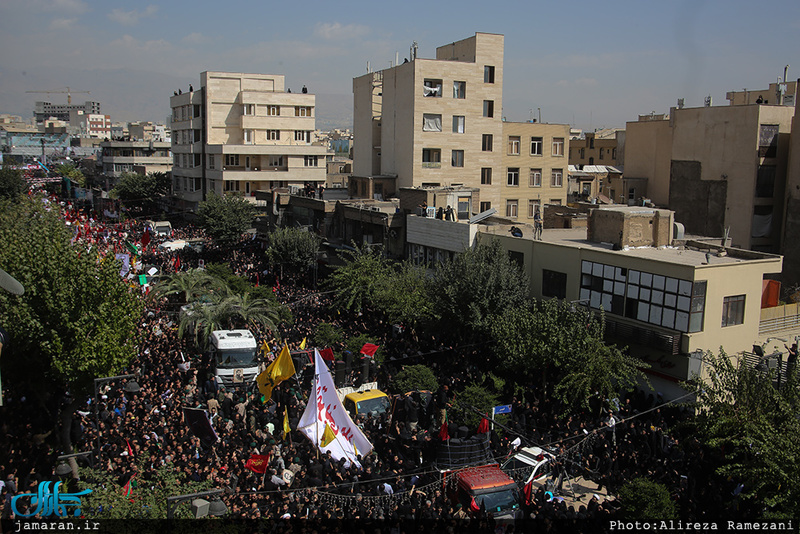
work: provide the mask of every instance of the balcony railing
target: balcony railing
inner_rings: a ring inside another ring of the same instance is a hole
[[[768,308],[761,309],[761,313],[759,327],[759,335],[767,334],[789,329],[800,329],[800,304],[796,303],[792,303]]]
[[[422,168],[441,168],[441,162],[422,162]]]
[[[606,335],[623,339],[634,343],[663,351],[669,354],[676,355],[680,353],[680,347],[681,333],[676,331],[665,331],[659,330],[643,325],[635,325],[615,319],[608,314],[605,316],[606,330]]]

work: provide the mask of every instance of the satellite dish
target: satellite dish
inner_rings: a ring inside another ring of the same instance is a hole
[[[14,278],[6,272],[0,268],[0,287],[15,295],[22,295],[24,292],[24,288],[21,283]]]

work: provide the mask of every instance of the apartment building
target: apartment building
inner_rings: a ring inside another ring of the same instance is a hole
[[[194,210],[210,191],[220,194],[236,192],[253,199],[255,191],[295,187],[302,188],[307,184],[325,184],[327,147],[313,143],[316,115],[315,96],[304,89],[299,93],[290,93],[285,87],[284,75],[214,72],[202,72],[200,87],[171,97],[174,192],[182,209]]]
[[[463,186],[480,188],[481,210],[493,207],[503,210],[502,183],[504,145],[502,116],[503,62],[504,35],[477,33],[472,37],[437,48],[435,60],[416,57],[416,48],[412,47],[410,60],[393,67],[361,76],[353,80],[354,104],[354,139],[353,172],[357,190],[372,198],[376,193],[367,185],[380,183],[383,197],[394,195],[400,187],[432,187]]]
[[[568,182],[568,155],[570,148],[569,125],[564,125],[527,122],[502,122],[503,144],[498,148],[502,153],[502,174],[495,179],[491,168],[482,171],[481,185],[491,185],[493,180],[499,178],[501,192],[502,206],[497,206],[499,214],[511,219],[532,223],[536,213],[540,213],[545,204],[562,205],[567,204]],[[483,204],[484,198],[482,189],[481,200]]]
[[[134,172],[142,174],[148,174],[154,172],[171,172],[173,160],[170,150],[171,146],[169,142],[156,141],[112,140],[99,143],[101,148],[99,165],[101,165],[103,174],[117,178],[126,172]]]
[[[684,225],[687,233],[710,236],[723,236],[727,229],[734,246],[763,252],[778,252],[780,248],[786,188],[786,177],[789,146],[789,136],[795,109],[789,106],[753,104],[749,105],[672,109],[669,117],[645,116],[638,121],[627,123],[624,170],[626,178],[647,179],[647,196],[657,205],[667,206],[676,212],[676,220]]]
[[[94,101],[87,101],[82,104],[74,104],[60,105],[45,101],[36,101],[34,109],[34,116],[36,123],[42,123],[50,117],[66,121],[71,121],[71,114],[78,112],[82,115],[96,115],[101,113],[101,103]]]
[[[578,166],[589,165],[617,166],[623,162],[618,157],[618,146],[624,144],[625,131],[620,129],[605,129],[593,132],[586,132],[583,136],[571,139],[569,154],[569,164]]]

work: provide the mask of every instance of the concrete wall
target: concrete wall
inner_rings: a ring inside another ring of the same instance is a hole
[[[454,252],[462,252],[474,245],[479,226],[462,223],[408,215],[406,219],[406,239],[409,244],[417,244]]]
[[[672,131],[669,120],[629,122],[626,125],[624,164],[626,178],[648,178],[648,196],[656,205],[667,206],[669,201],[670,165],[672,149]]]
[[[800,236],[800,99],[796,99],[795,112],[791,130],[790,145],[788,149],[788,166],[786,176],[786,206],[783,233],[782,252],[785,257],[785,263],[783,275],[783,286],[792,286],[800,283]]]
[[[675,212],[675,219],[684,225],[686,232],[706,236],[722,236],[724,231],[724,223],[729,182],[721,180],[702,180],[702,164],[697,161],[677,161],[673,160],[671,164],[670,194],[669,205]]]

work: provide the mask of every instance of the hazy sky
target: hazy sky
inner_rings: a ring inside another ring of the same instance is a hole
[[[789,65],[789,80],[800,78],[800,0],[755,3],[736,0],[653,1],[649,0],[488,2],[484,1],[325,1],[271,2],[260,0],[138,2],[106,0],[0,0],[0,112],[30,117],[36,99],[66,104],[66,95],[25,94],[29,90],[51,90],[70,86],[74,91],[89,90],[91,95],[73,93],[73,103],[97,99],[114,121],[166,120],[172,90],[199,84],[199,72],[207,70],[284,74],[287,86],[297,91],[305,84],[313,94],[348,96],[337,100],[352,108],[352,78],[365,73],[368,60],[374,71],[388,66],[398,52],[402,63],[415,39],[419,45],[419,57],[434,58],[436,47],[471,36],[477,31],[505,34],[505,78],[503,115],[512,121],[528,120],[539,108],[544,122],[568,123],[581,128],[621,127],[641,113],[666,112],[682,96],[688,107],[701,106],[709,93],[716,105],[726,105],[725,91],[766,88]]]

